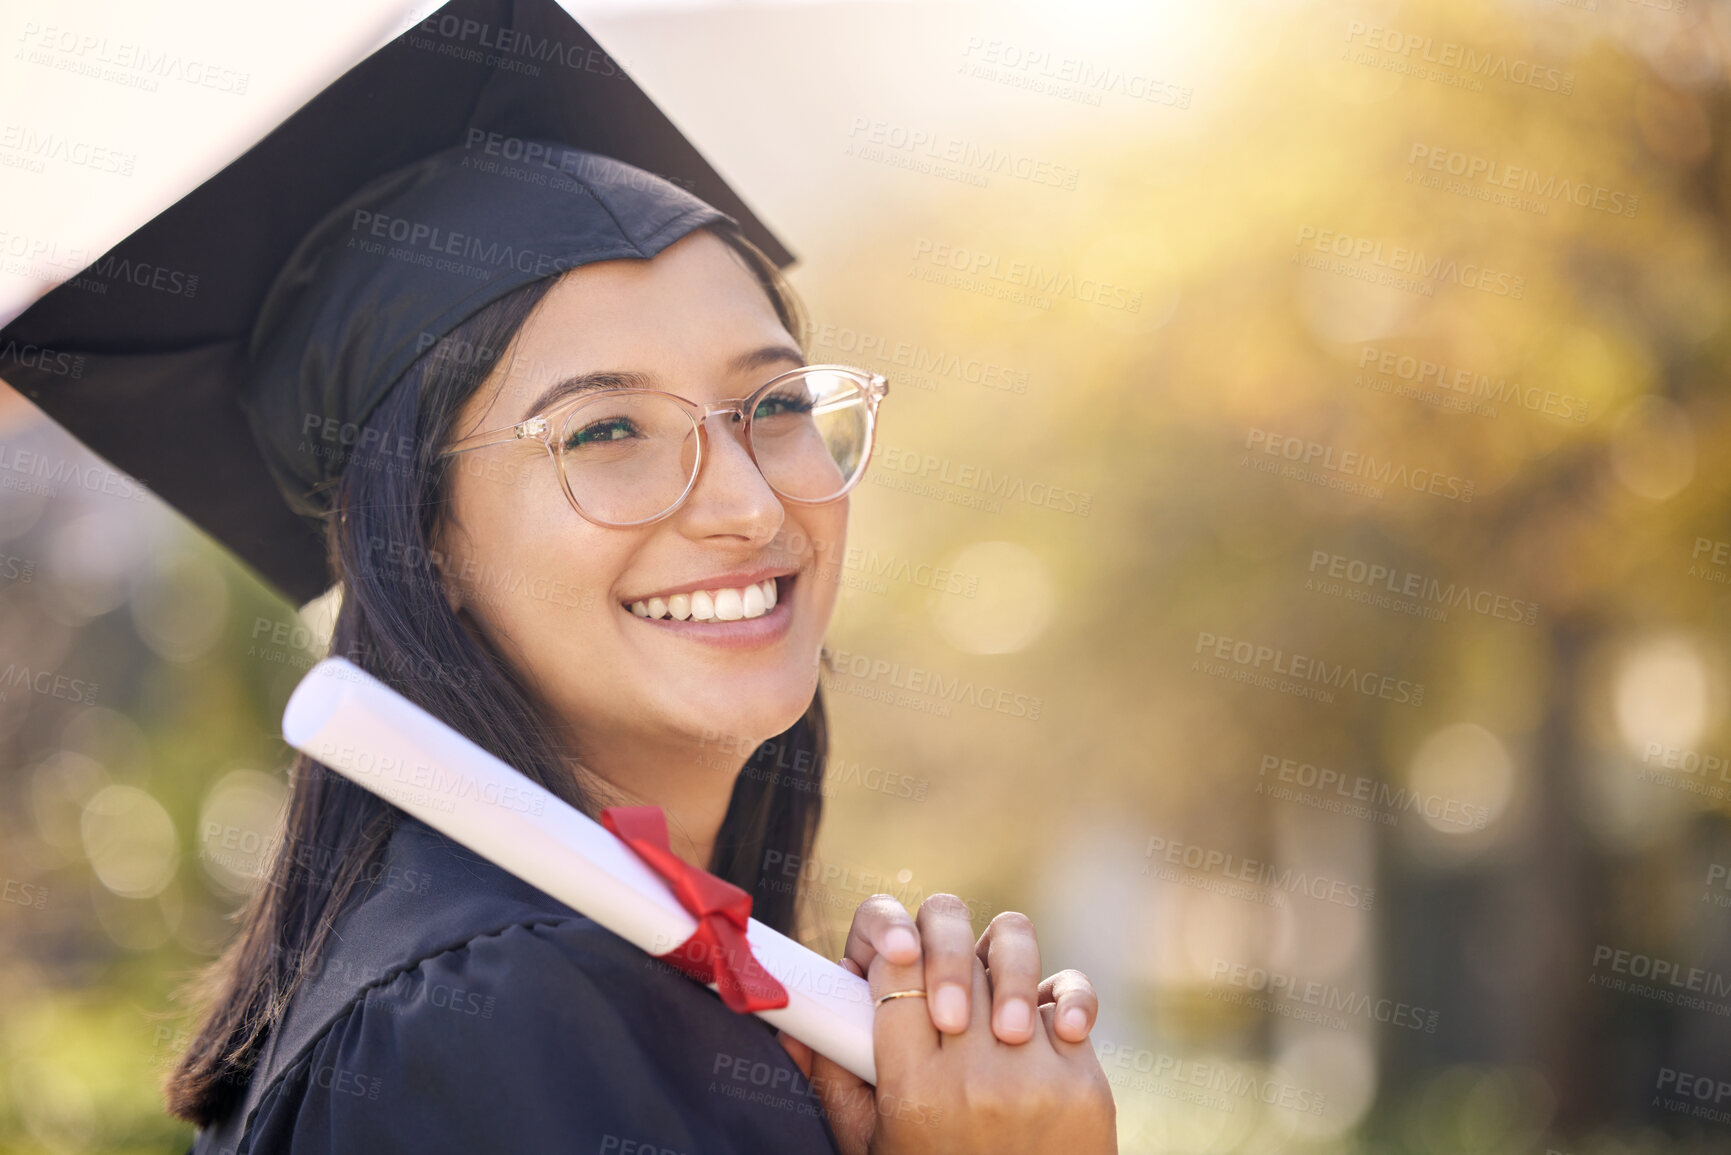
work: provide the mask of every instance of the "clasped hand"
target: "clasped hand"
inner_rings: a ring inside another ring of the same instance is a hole
[[[930,895],[914,918],[890,895],[879,894],[859,904],[849,932],[842,965],[868,980],[873,1001],[893,991],[924,990],[927,995],[891,999],[876,1007],[873,1037],[878,1082],[875,1088],[783,1032],[778,1037],[813,1084],[844,1155],[911,1155],[915,1153],[1085,1155],[1116,1152],[1115,1109],[1108,1081],[1087,1038],[1098,1012],[1095,992],[1085,973],[1071,969],[1040,978],[1040,955],[1032,923],[1021,913],[1003,912],[975,940],[965,902],[950,894]]]

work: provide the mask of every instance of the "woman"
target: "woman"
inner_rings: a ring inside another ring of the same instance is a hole
[[[795,899],[764,866],[810,852],[819,816],[818,776],[827,750],[817,663],[836,588],[812,575],[845,535],[848,491],[864,470],[879,387],[864,370],[801,374],[800,314],[775,268],[727,218],[673,186],[620,163],[592,156],[577,194],[473,175],[450,157],[360,195],[373,218],[389,210],[451,236],[481,195],[501,222],[546,210],[601,259],[569,259],[426,335],[419,355],[371,413],[329,496],[328,548],[343,594],[331,645],[580,809],[655,804],[665,812],[674,852],[752,893],[756,918],[794,934]],[[961,900],[937,894],[912,917],[887,895],[860,904],[847,939],[844,965],[867,978],[875,1000],[876,1089],[609,933],[303,756],[295,762],[284,842],[234,944],[208,978],[212,1007],[168,1084],[170,1110],[201,1125],[194,1152],[292,1151],[905,1152],[1115,1151],[1111,1094],[1086,1037],[1096,1010],[1091,986],[1073,970],[1042,980],[1033,929],[1021,915],[1001,914],[976,942]],[[349,204],[309,240],[307,259],[284,277],[283,338],[261,345],[263,359],[288,356],[299,383],[375,332],[347,290],[402,271],[341,241]],[[292,316],[336,314],[346,331],[328,344],[305,339]],[[714,769],[717,749],[756,751],[729,774]]]

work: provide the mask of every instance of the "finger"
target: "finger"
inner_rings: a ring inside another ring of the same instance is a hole
[[[897,963],[912,964],[918,959],[920,952],[919,932],[913,918],[898,900],[887,894],[876,894],[863,901],[856,909],[844,948],[844,957],[857,962],[862,976],[866,973],[874,956],[884,954]]]
[[[1040,1006],[1041,1036],[1053,1052],[1066,1059],[1098,1062],[1093,1045],[1085,1040],[1079,1042],[1066,1039],[1059,1035],[1055,1024],[1055,1004],[1047,1003]]]
[[[777,1038],[809,1081],[812,1075],[814,1053],[809,1046],[783,1031],[778,1029]]]
[[[1039,950],[1032,922],[1019,912],[1005,911],[994,917],[976,945],[976,955],[988,970],[993,1002],[992,1025],[995,1036],[1004,1043],[1021,1044],[1033,1038],[1036,1028],[1035,1017],[1040,976]]]
[[[949,1034],[959,1034],[967,1029],[970,1016],[970,996],[975,940],[966,904],[953,894],[941,893],[929,896],[922,905],[916,918],[924,960],[924,986],[930,993],[929,1016],[938,1029]]]
[[[968,959],[972,974],[970,997],[970,1016],[967,1032],[959,1037],[945,1037],[941,1045],[947,1047],[959,1046],[990,1049],[1001,1045],[993,1036],[991,1028],[993,1005],[992,993],[993,987],[992,979],[977,955]]]
[[[867,970],[869,993],[874,1002],[873,1041],[880,1090],[895,1072],[916,1072],[938,1047],[939,1035],[925,1006],[928,999],[920,996],[900,997],[877,1003],[881,997],[895,991],[926,991],[923,959],[907,964],[893,962],[887,955],[877,954]]]
[[[810,1066],[806,1073],[812,1089],[818,1097],[842,1155],[867,1155],[876,1124],[875,1091],[859,1077],[820,1053],[812,1051]],[[856,971],[852,960],[844,960],[843,966]]]
[[[1052,1020],[1058,1038],[1071,1042],[1080,1042],[1086,1039],[1097,1018],[1098,1002],[1094,988],[1086,975],[1078,970],[1066,969],[1044,979],[1038,986],[1038,997],[1040,1004],[1053,1004]]]

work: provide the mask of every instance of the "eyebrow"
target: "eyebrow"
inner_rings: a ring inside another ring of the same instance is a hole
[[[663,387],[661,379],[652,373],[630,370],[603,370],[574,375],[555,382],[532,401],[519,421],[523,421],[543,412],[556,402],[577,393],[600,389],[658,389]],[[804,354],[788,344],[763,346],[735,356],[724,367],[725,374],[734,375],[784,362],[805,363]]]

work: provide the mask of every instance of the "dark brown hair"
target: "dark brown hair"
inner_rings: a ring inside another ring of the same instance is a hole
[[[550,277],[518,289],[481,310],[429,347],[373,413],[339,479],[326,535],[333,576],[342,594],[330,646],[568,803],[593,816],[597,808],[555,735],[532,687],[449,609],[434,565],[436,530],[447,500],[450,459],[438,454],[463,404],[484,382],[511,340],[555,281]],[[167,1110],[202,1127],[221,1119],[245,1091],[262,1043],[281,1020],[305,973],[318,967],[338,915],[371,888],[375,866],[402,813],[304,754],[292,761],[286,822],[268,873],[239,914],[240,934],[187,992],[205,1008],[198,1028],[164,1084]],[[738,776],[708,869],[753,894],[753,916],[783,933],[796,934],[796,891],[765,876],[765,861],[804,861],[817,834],[827,739],[821,690],[797,723],[753,752]],[[772,261],[734,227],[710,226],[757,277],[790,335],[803,343],[806,330],[800,304]],[[412,444],[412,459],[391,451]]]

